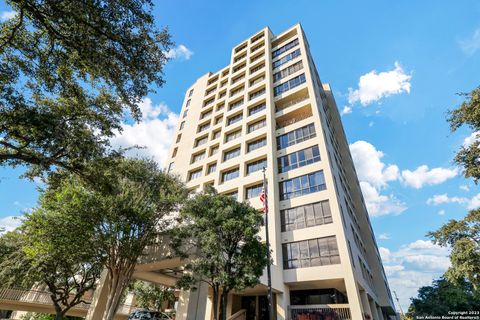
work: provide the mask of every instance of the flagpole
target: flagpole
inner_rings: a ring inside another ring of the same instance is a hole
[[[268,215],[268,203],[267,188],[266,177],[265,173],[266,169],[264,166],[263,170],[263,180],[264,200],[265,228],[266,239],[267,251],[267,257],[268,261],[267,266],[267,272],[268,294],[269,318],[270,320],[274,320],[273,313],[273,298],[272,294],[271,275],[271,262],[270,245],[269,238]]]

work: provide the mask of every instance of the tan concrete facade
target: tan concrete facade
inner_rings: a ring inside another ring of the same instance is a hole
[[[170,172],[178,174],[191,190],[199,191],[211,184],[221,193],[230,194],[261,209],[258,193],[263,178],[261,168],[266,164],[266,175],[268,183],[269,225],[273,263],[272,268],[272,284],[275,295],[276,319],[296,319],[298,313],[310,309],[332,308],[348,314],[343,318],[384,320],[394,308],[388,285],[335,101],[329,86],[321,83],[309,49],[308,43],[300,24],[276,36],[266,27],[232,49],[230,65],[213,74],[208,73],[198,79],[186,92],[178,126],[166,165]],[[262,276],[262,285],[232,295],[228,309],[231,315],[247,308],[247,319],[263,319],[266,277]],[[211,302],[208,288],[201,288],[194,292],[182,292],[176,319],[211,319]],[[260,233],[264,239],[265,229]]]

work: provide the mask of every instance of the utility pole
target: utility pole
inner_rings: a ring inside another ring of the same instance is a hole
[[[263,203],[264,208],[265,220],[266,246],[267,244],[267,257],[268,261],[267,265],[268,293],[269,319],[272,320],[274,319],[273,314],[273,298],[272,294],[271,275],[271,268],[270,264],[271,262],[270,245],[269,238],[268,215],[268,205],[267,186],[265,173],[266,169],[264,166],[263,170],[263,189],[261,194],[260,199]]]
[[[396,291],[393,291],[395,296],[395,298],[399,307],[400,311],[400,312],[402,319],[404,318],[404,314],[398,298]]]

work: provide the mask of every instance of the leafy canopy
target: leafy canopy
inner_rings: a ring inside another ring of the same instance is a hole
[[[447,315],[449,311],[477,311],[480,307],[480,293],[474,290],[473,286],[467,281],[463,279],[453,283],[443,278],[436,280],[434,280],[431,286],[427,286],[421,287],[418,291],[418,296],[411,299],[411,304],[408,311],[407,316],[415,318],[420,316]]]
[[[184,288],[194,287],[200,280],[212,287],[214,298],[214,318],[216,319],[217,303],[220,290],[222,295],[221,310],[221,316],[225,318],[226,299],[230,290],[240,290],[257,285],[267,263],[266,250],[266,245],[262,243],[258,234],[263,220],[262,214],[248,204],[238,202],[230,196],[217,194],[214,189],[210,188],[187,201],[180,213],[182,225],[172,233],[172,246],[175,252],[181,256],[190,259],[185,269],[190,272],[186,274],[179,280],[178,285]]]
[[[469,93],[463,95],[467,99],[456,109],[450,111],[448,120],[450,123],[451,130],[454,131],[465,125],[467,126],[475,132],[480,131],[480,86]],[[476,183],[480,178],[480,139],[476,139],[471,144],[462,146],[455,158],[455,162],[464,168],[464,174],[467,178],[472,177]]]
[[[136,105],[149,92],[152,82],[159,86],[163,84],[162,69],[167,60],[165,53],[171,45],[168,29],[157,29],[152,13],[152,0],[110,0],[88,1],[67,0],[63,1],[49,0],[6,0],[15,11],[17,16],[0,24],[0,165],[28,165],[34,174],[54,166],[76,171],[81,169],[85,161],[101,156],[109,148],[108,140],[120,126],[125,109],[130,110],[135,119],[139,119],[140,111]]]

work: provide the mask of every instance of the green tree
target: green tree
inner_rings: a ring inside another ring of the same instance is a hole
[[[96,243],[92,245],[104,262],[103,266],[108,271],[105,285],[108,289],[105,312],[102,319],[113,319],[121,299],[123,292],[130,282],[136,264],[139,258],[144,253],[146,246],[155,245],[162,239],[161,235],[170,224],[171,220],[165,216],[176,210],[188,193],[181,182],[162,171],[154,161],[133,159],[116,159],[106,161],[102,160],[93,164],[88,170],[88,176],[96,179],[84,179],[74,174],[56,174],[51,176],[51,187],[48,191],[50,201],[61,207],[63,211],[74,214],[82,220],[85,225],[92,226],[92,233]],[[69,197],[62,197],[66,192]]]
[[[26,264],[30,265],[30,272],[39,284],[43,284],[47,287],[55,309],[57,320],[63,319],[67,312],[73,307],[81,303],[89,303],[83,299],[84,294],[93,289],[103,269],[105,258],[98,249],[98,237],[95,233],[93,222],[85,219],[78,213],[90,204],[91,199],[88,195],[81,192],[81,185],[75,185],[76,180],[63,181],[60,189],[54,190],[47,189],[40,199],[40,206],[31,213],[27,214],[22,227],[24,238],[22,250],[25,255]]]
[[[151,91],[151,84],[163,85],[162,69],[167,59],[165,53],[171,45],[168,29],[160,29],[155,26],[151,0],[90,1],[64,0],[5,0],[16,12],[16,17],[0,23],[0,137],[0,165],[27,165],[32,175],[53,166],[75,171],[81,170],[86,160],[102,156],[109,148],[109,137],[113,136],[116,130],[121,130],[121,122],[125,110],[130,110],[134,119],[140,120],[140,111],[136,104]]]
[[[169,287],[152,283],[136,280],[134,286],[135,299],[139,307],[144,308],[155,311],[164,311],[163,307],[165,303],[169,304],[173,304],[175,301],[175,293],[174,289]]]
[[[454,283],[458,279],[466,279],[473,285],[476,290],[480,290],[480,209],[469,211],[466,217],[460,220],[451,220],[436,231],[427,234],[433,239],[433,242],[442,246],[451,246],[450,260],[452,265],[446,273],[446,278]]]
[[[33,286],[36,280],[31,273],[32,271],[28,260],[25,254],[22,250],[25,238],[23,233],[18,228],[16,230],[4,233],[5,234],[0,235],[0,282],[5,287],[12,287],[29,288]]]
[[[193,288],[200,282],[207,283],[213,290],[214,320],[218,320],[218,301],[220,296],[220,319],[226,319],[226,310],[228,295],[232,290],[240,290],[257,285],[264,269],[267,264],[266,245],[261,242],[258,235],[262,221],[262,214],[248,204],[238,202],[230,196],[217,194],[215,190],[211,188],[188,200],[180,212],[181,226],[172,232],[171,245],[175,252],[185,258],[190,258],[185,269],[189,272],[179,280],[178,285],[183,288]]]
[[[467,126],[474,132],[480,131],[480,86],[469,93],[462,94],[466,99],[459,107],[449,112],[448,120],[452,131],[455,131],[463,126]],[[480,139],[477,139],[470,144],[461,147],[455,158],[455,162],[459,165],[464,168],[464,174],[467,178],[472,177],[477,184],[480,178],[480,164],[478,159],[480,159]]]
[[[443,315],[447,315],[449,311],[477,311],[480,307],[480,297],[479,292],[475,290],[470,282],[464,279],[460,279],[455,283],[443,278],[436,280],[434,280],[431,286],[427,286],[421,287],[418,291],[418,296],[411,299],[411,304],[408,311],[407,316],[414,318],[421,316]]]

